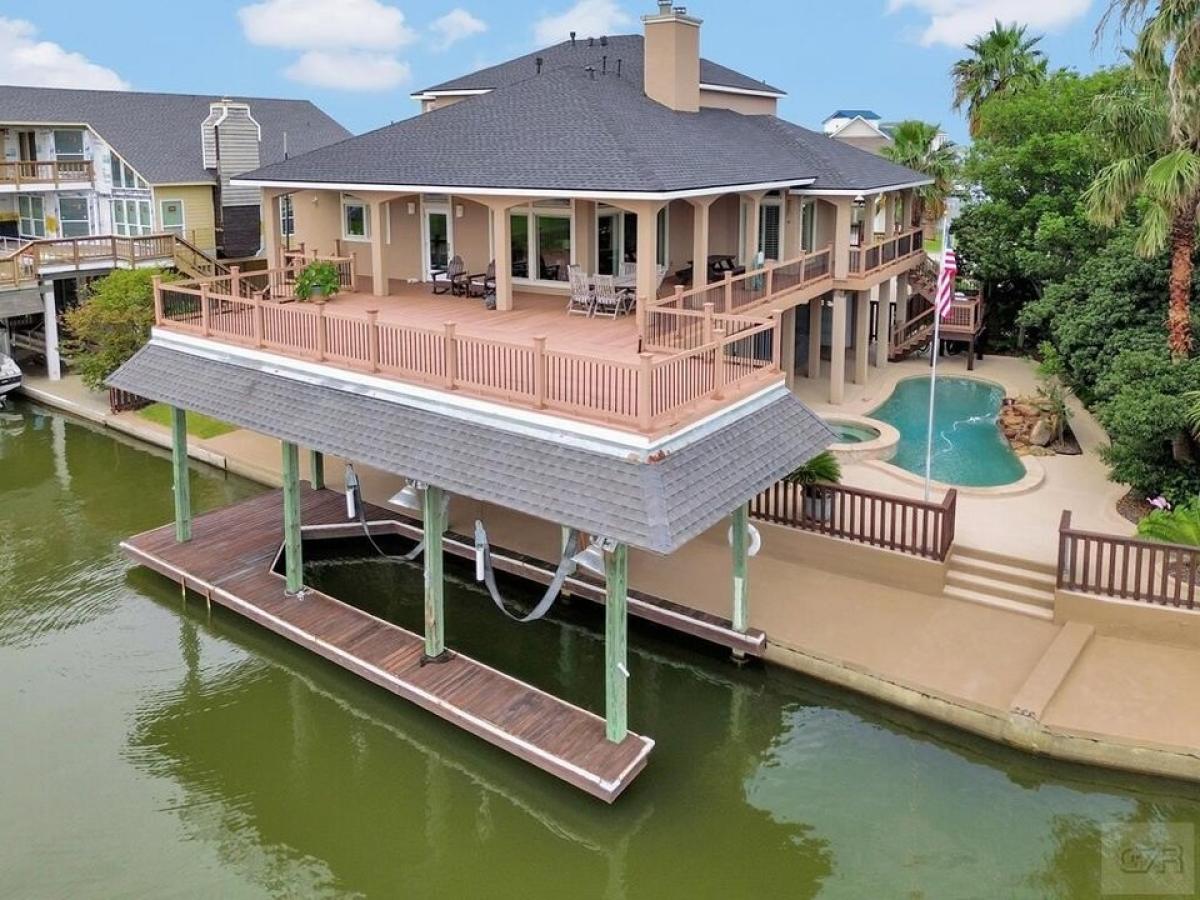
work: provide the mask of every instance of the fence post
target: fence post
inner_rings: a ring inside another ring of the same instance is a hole
[[[201,324],[202,336],[208,337],[210,333],[209,288],[207,284],[202,284],[200,288],[201,320]]]
[[[722,328],[718,328],[713,331],[714,339],[714,382],[713,399],[719,400],[723,398],[725,382],[725,351],[724,340],[727,332]]]
[[[378,324],[378,309],[367,309],[366,313],[368,322],[368,356],[371,372],[379,372],[380,344]]]
[[[327,320],[325,314],[325,303],[317,303],[317,332],[316,336],[318,361],[324,362],[326,360],[328,335],[327,332]]]
[[[765,266],[766,270],[765,281],[765,295],[764,299],[768,299],[772,297],[774,292],[774,271],[777,264],[775,261],[767,261]]]
[[[710,302],[703,303],[702,337],[701,346],[707,346],[713,342],[714,326],[714,304]]]
[[[533,362],[534,366],[534,398],[536,408],[542,409],[546,408],[547,383],[546,336],[539,335],[533,338],[534,350]]]
[[[653,379],[654,371],[652,354],[644,352],[639,354],[638,405],[638,416],[639,426],[643,432],[649,432],[653,421]]]
[[[1060,519],[1059,533],[1058,560],[1056,576],[1056,586],[1061,589],[1072,589],[1074,572],[1071,573],[1071,578],[1067,577],[1068,542],[1069,540],[1068,533],[1071,527],[1072,515],[1070,510],[1064,510]]]
[[[949,555],[955,539],[956,522],[957,490],[951,487],[943,499],[943,537],[941,551],[941,561],[945,561]]]
[[[256,348],[261,349],[265,346],[265,337],[264,316],[263,303],[260,295],[252,298],[253,304],[252,311],[253,327],[255,343]]]
[[[451,390],[455,388],[458,375],[457,355],[456,326],[455,322],[445,322],[444,348],[446,383],[447,389]]]
[[[783,329],[782,325],[783,321],[784,311],[780,309],[775,309],[771,311],[771,316],[774,321],[774,329],[772,337],[772,368],[777,371],[782,370],[782,341]]]
[[[161,325],[164,318],[164,307],[162,295],[161,275],[153,275],[152,280],[153,286],[155,325]]]
[[[733,275],[731,270],[726,270],[724,278],[724,307],[722,312],[727,313],[731,312],[732,308],[732,279]]]
[[[230,274],[230,294],[235,298],[241,297],[240,290],[240,266],[234,265],[229,266]]]

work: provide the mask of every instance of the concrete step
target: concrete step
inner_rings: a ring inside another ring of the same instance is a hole
[[[956,544],[953,554],[955,558],[984,561],[1047,574],[1054,576],[1056,572],[1054,564],[1031,560],[990,550]]]
[[[956,551],[951,554],[947,564],[950,570],[1006,582],[1053,593],[1056,587],[1056,579],[1053,572],[1040,567],[1032,568],[1025,564],[1018,565],[981,558],[962,555]]]
[[[955,600],[977,604],[1033,617],[1049,621],[1053,619],[1053,614],[1052,610],[1037,606],[956,586],[947,586],[944,592],[945,596]]]
[[[1050,610],[1054,609],[1054,592],[1044,587],[1034,587],[1000,578],[995,578],[953,569],[947,570],[946,581],[947,586],[978,594],[984,594]]]

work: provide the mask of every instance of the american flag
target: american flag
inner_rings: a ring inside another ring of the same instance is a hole
[[[944,319],[950,312],[955,293],[957,266],[956,258],[953,250],[947,248],[944,252],[938,279],[935,306],[939,317]]]

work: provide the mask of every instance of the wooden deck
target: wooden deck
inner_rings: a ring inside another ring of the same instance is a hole
[[[277,490],[194,519],[192,541],[177,544],[172,524],[132,537],[120,545],[129,558],[220,604],[536,766],[605,801],[612,802],[643,769],[654,741],[631,733],[618,745],[606,740],[604,719],[457,653],[445,663],[422,665],[423,638],[317,591],[306,591],[300,598],[286,595],[283,579],[270,570],[282,543],[282,495]],[[310,526],[345,522],[344,499],[337,493],[303,489],[301,520]],[[369,518],[392,518],[386,510],[368,506]]]

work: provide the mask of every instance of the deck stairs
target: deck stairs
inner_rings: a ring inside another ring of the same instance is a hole
[[[179,235],[175,235],[174,245],[174,265],[177,270],[193,279],[217,277],[229,274],[229,268]]]
[[[1051,564],[1038,563],[990,551],[959,545],[955,546],[947,562],[945,596],[958,601],[980,604],[1049,620],[1053,618],[1054,601],[1056,582],[1054,568]]]

